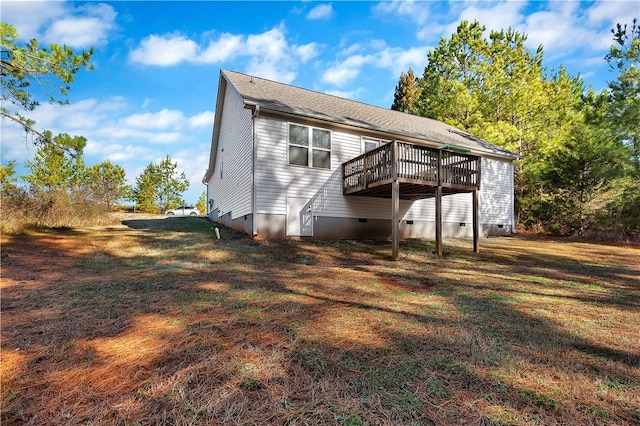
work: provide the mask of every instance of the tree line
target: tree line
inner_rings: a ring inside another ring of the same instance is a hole
[[[35,121],[27,116],[40,104],[30,87],[35,82],[49,102],[63,105],[68,103],[67,96],[76,75],[82,69],[91,70],[92,49],[77,53],[68,47],[54,44],[42,47],[35,38],[25,43],[20,43],[17,31],[13,26],[0,22],[1,52],[1,98],[0,115],[22,126],[27,133],[35,135],[35,156],[24,163],[28,173],[20,177],[25,184],[18,184],[15,159],[0,164],[1,201],[4,231],[12,226],[18,229],[24,225],[67,226],[83,223],[95,223],[107,218],[106,213],[112,211],[128,201],[134,202],[138,210],[144,212],[159,213],[184,203],[182,196],[190,184],[183,172],[178,172],[176,163],[168,156],[156,163],[151,162],[135,180],[135,185],[128,185],[125,170],[109,160],[88,167],[84,161],[83,151],[87,142],[86,137],[62,133],[55,135],[47,130],[37,130]],[[198,201],[203,212],[206,207],[204,193]]]
[[[134,185],[128,185],[125,171],[121,166],[108,160],[89,166],[85,165],[82,150],[87,141],[82,137],[76,137],[77,149],[69,150],[60,147],[61,139],[70,138],[66,133],[51,137],[45,130],[44,135],[52,138],[52,143],[39,142],[34,157],[24,162],[28,173],[20,176],[25,185],[19,184],[15,169],[16,162],[12,161],[0,166],[1,193],[3,228],[15,231],[29,225],[36,225],[54,227],[101,223],[109,220],[108,213],[127,208],[126,203],[132,201],[138,212],[160,213],[185,203],[182,194],[190,186],[184,172],[177,172],[177,164],[168,156],[156,163],[152,162],[136,177]],[[204,204],[204,193],[197,202]]]
[[[609,53],[603,58],[617,77],[599,92],[585,87],[582,77],[572,75],[562,66],[548,71],[543,65],[544,53],[543,45],[532,51],[525,46],[527,35],[511,29],[490,32],[486,38],[486,28],[477,21],[462,21],[450,38],[441,38],[437,47],[429,51],[423,74],[417,77],[412,69],[402,72],[395,89],[393,109],[442,121],[517,153],[521,158],[515,162],[516,221],[520,227],[567,235],[575,234],[637,239],[640,234],[640,26],[635,18],[629,25],[618,24],[611,30],[613,38]]]

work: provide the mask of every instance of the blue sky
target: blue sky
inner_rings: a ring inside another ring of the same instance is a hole
[[[604,59],[612,40],[610,30],[617,22],[630,23],[633,17],[640,18],[640,1],[412,1],[256,2],[234,1],[43,2],[3,0],[0,6],[1,20],[16,27],[22,40],[35,38],[44,43],[66,44],[79,51],[94,46],[93,71],[80,71],[69,95],[70,104],[62,107],[44,103],[29,115],[37,121],[36,128],[85,136],[88,140],[84,158],[89,166],[108,159],[124,167],[131,184],[149,162],[157,162],[169,154],[192,183],[184,199],[193,204],[205,189],[201,179],[207,167],[220,68],[234,70],[387,108],[391,105],[399,74],[411,67],[420,76],[425,68],[427,52],[443,37],[449,38],[461,20],[477,20],[491,30],[513,28],[527,34],[530,49],[543,44],[547,69],[563,64],[572,75],[581,74],[587,86],[602,89],[614,76]],[[2,119],[2,161],[17,160],[20,174],[24,160],[32,158],[35,150],[20,128]]]

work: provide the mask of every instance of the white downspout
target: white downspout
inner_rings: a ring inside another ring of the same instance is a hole
[[[256,119],[258,118],[260,109],[259,105],[255,105],[252,115],[253,134],[252,141],[252,181],[251,185],[252,191],[252,235],[253,237],[257,236],[258,232],[257,219],[258,221],[257,212],[257,201],[256,180],[255,178],[257,162],[257,151],[256,142],[257,138]]]

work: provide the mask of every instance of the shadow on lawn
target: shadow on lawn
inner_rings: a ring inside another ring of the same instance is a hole
[[[378,422],[400,424],[497,424],[515,416],[522,421],[552,421],[559,416],[568,424],[588,419],[599,423],[577,394],[569,407],[522,386],[506,385],[490,375],[491,368],[517,361],[543,368],[551,363],[566,374],[619,377],[638,365],[638,355],[596,344],[557,329],[549,322],[523,314],[499,299],[468,293],[477,288],[472,281],[450,282],[437,269],[462,255],[456,252],[446,260],[406,261],[406,268],[387,260],[388,244],[254,242],[222,227],[222,240],[213,238],[209,222],[187,218],[168,218],[159,230],[156,220],[131,220],[122,222],[131,229],[115,228],[84,241],[94,248],[78,247],[62,239],[87,237],[83,232],[27,237],[4,244],[3,276],[11,281],[2,291],[3,404],[1,422],[63,422],[67,424],[170,421],[175,424],[239,424],[262,420],[262,424],[362,424]],[[423,298],[441,297],[455,309],[449,313],[424,313],[422,299],[392,308],[391,301],[411,292]],[[497,258],[505,267],[520,267],[524,273],[535,274],[538,264],[521,252],[514,258]],[[592,372],[557,362],[566,352],[581,352],[593,364]],[[640,412],[612,404],[607,419],[631,423],[640,420]],[[144,245],[140,250],[120,254],[107,247],[119,234]],[[492,270],[492,256],[471,267],[480,274]],[[579,271],[560,268],[561,260],[551,260],[551,268],[574,278]],[[341,331],[318,327],[339,319],[345,321]],[[502,414],[488,415],[481,410],[489,404],[503,407]],[[353,341],[332,337],[330,333],[348,333],[352,329]],[[366,331],[379,340],[366,342],[357,332]],[[371,289],[363,289],[356,280],[371,280]],[[639,386],[637,374],[628,386]],[[8,368],[5,359],[14,361]]]

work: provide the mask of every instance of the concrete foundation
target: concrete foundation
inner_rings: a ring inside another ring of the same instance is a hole
[[[291,237],[302,239],[343,239],[388,241],[391,237],[391,220],[359,218],[344,218],[313,216],[313,237]],[[258,214],[258,232],[255,239],[280,239],[287,238],[286,231],[286,215]],[[435,239],[435,221],[412,221],[402,220],[399,225],[399,235],[401,239],[418,238],[430,240]],[[473,238],[472,223],[442,222],[443,238]],[[215,221],[235,230],[251,235],[253,226],[252,215],[248,215],[232,220],[230,213],[219,217]],[[486,237],[511,235],[511,225],[505,224],[480,224],[480,235]]]

